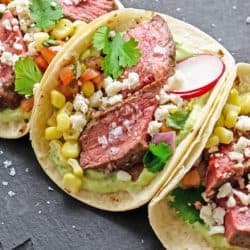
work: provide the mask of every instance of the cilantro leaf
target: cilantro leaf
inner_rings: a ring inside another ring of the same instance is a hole
[[[109,53],[110,45],[109,34],[110,30],[107,26],[103,26],[98,29],[97,30],[94,36],[93,40],[93,44],[95,48],[99,51],[103,50],[104,53],[107,54]]]
[[[149,148],[147,152],[144,156],[143,161],[144,165],[146,166],[149,171],[154,173],[159,172],[163,169],[165,165],[168,160],[172,155],[172,151],[169,145],[163,142],[162,143],[155,145],[157,144],[150,143]]]
[[[39,83],[42,78],[42,74],[37,66],[34,61],[30,58],[26,57],[27,58],[20,58],[15,64],[15,91],[20,94],[25,95],[31,95],[33,94],[33,90],[34,84]]]
[[[181,130],[184,128],[187,118],[188,120],[189,115],[189,111],[188,111],[184,109],[177,109],[174,113],[170,113],[167,118],[167,126],[170,128]]]
[[[178,215],[180,217],[186,222],[190,224],[195,224],[193,223],[198,222],[203,223],[203,222],[199,215],[199,211],[194,207],[193,203],[197,201],[203,202],[203,199],[201,195],[204,191],[204,187],[195,188],[187,189],[183,189],[179,187],[175,189],[170,193],[170,207],[174,209]]]
[[[53,6],[51,0],[30,0],[30,6],[29,8],[31,17],[35,20],[36,26],[39,28],[44,29],[48,28],[56,23],[56,21],[57,21],[63,17],[63,11],[61,5],[55,0],[52,1],[56,3]]]
[[[123,40],[122,33],[116,32],[114,37],[109,38],[109,33],[110,31],[108,27],[105,26],[98,29],[94,37],[93,42],[94,47],[98,50],[103,52],[104,56],[105,55],[102,67],[106,76],[110,76],[116,79],[123,74],[125,67],[130,67],[136,65],[139,61],[141,55],[140,50],[138,47],[138,43],[133,38],[128,41]]]

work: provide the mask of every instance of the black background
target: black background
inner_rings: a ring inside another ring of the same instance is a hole
[[[28,137],[13,141],[0,140],[0,150],[4,151],[0,156],[0,250],[4,249],[38,249],[55,250],[59,249],[118,250],[133,250],[154,249],[159,250],[163,249],[160,243],[154,235],[148,223],[146,206],[135,211],[115,214],[96,210],[74,200],[59,190],[47,177],[40,168],[32,151]],[[246,24],[246,19],[250,14],[250,2],[246,0],[157,0],[122,0],[123,4],[127,7],[132,7],[156,10],[184,20],[200,28],[217,39],[232,52],[237,62],[250,62],[250,24]],[[11,160],[17,174],[13,177],[9,175],[10,169],[6,169],[2,163],[6,160]],[[7,196],[10,189],[17,194],[13,197]],[[9,181],[9,186],[3,186],[1,181]],[[47,187],[52,187],[55,191],[50,191]],[[29,172],[24,171],[27,167]]]

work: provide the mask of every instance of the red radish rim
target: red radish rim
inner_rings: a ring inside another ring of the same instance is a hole
[[[204,88],[209,90],[210,89],[214,87],[219,80],[223,75],[225,72],[226,67],[225,64],[221,58],[217,57],[221,63],[222,65],[222,70],[220,74],[215,80],[210,83],[199,88],[187,91],[169,91],[169,93],[177,94],[181,95],[182,94],[186,94],[195,92],[195,93],[199,91],[203,91],[204,89]],[[215,55],[209,54],[201,54],[204,55],[213,56]],[[189,59],[190,57],[185,59],[181,62],[185,62],[184,61]],[[194,55],[196,56],[192,56],[195,57],[200,56],[202,55]]]

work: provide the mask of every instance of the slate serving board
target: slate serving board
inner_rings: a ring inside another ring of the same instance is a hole
[[[115,214],[99,211],[86,206],[74,200],[59,190],[45,175],[40,168],[32,151],[28,137],[16,141],[0,140],[0,250],[18,249],[23,250],[44,249],[48,250],[81,249],[93,250],[97,249],[108,250],[159,250],[164,249],[154,235],[148,223],[146,206],[135,211],[124,213]],[[220,41],[234,54],[237,62],[250,62],[250,24],[247,24],[247,18],[250,14],[250,1],[240,0],[122,0],[123,4],[127,7],[150,9],[162,12],[184,20],[200,28]],[[15,169],[13,176],[9,175],[11,168]],[[9,161],[13,162],[11,166],[5,168]],[[10,197],[10,191],[14,192],[16,196]],[[8,182],[7,186],[2,184]]]

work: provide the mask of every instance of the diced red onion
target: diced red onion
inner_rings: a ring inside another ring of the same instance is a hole
[[[173,150],[175,149],[176,133],[175,131],[169,131],[171,132],[166,132],[158,133],[154,135],[153,135],[152,139],[152,143],[157,144],[162,143],[160,142],[164,142],[170,145]]]

